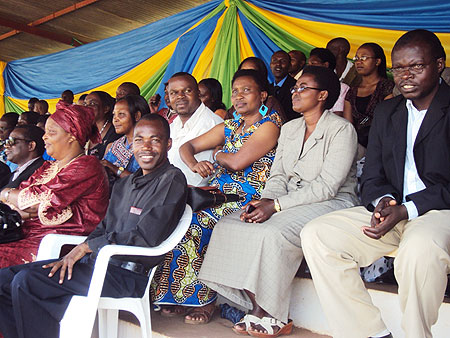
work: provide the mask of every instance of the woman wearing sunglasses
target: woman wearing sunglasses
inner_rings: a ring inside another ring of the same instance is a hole
[[[58,233],[76,235],[88,235],[104,217],[108,203],[109,189],[103,167],[95,157],[84,155],[84,147],[88,140],[98,143],[101,139],[94,122],[95,116],[91,108],[73,105],[68,105],[60,101],[57,105],[56,112],[49,117],[45,126],[45,133],[43,137],[48,154],[53,157],[56,161],[47,161],[17,188],[6,188],[1,191],[0,200],[19,212],[24,222],[22,226],[24,238],[15,242],[0,244],[0,268],[34,261],[40,241],[48,233]],[[14,138],[8,140],[10,148],[29,141],[25,139]]]
[[[391,97],[394,86],[394,82],[387,78],[386,67],[386,58],[383,50],[377,43],[365,43],[359,47],[353,60],[354,60],[356,69],[361,78],[361,83],[357,86],[351,87],[345,98],[344,107],[344,117],[354,124],[358,137],[358,142],[360,145],[358,152],[358,158],[363,157],[367,146],[369,131],[376,105],[380,102]]]
[[[200,280],[223,296],[251,310],[233,329],[237,333],[260,337],[275,337],[292,332],[292,322],[288,318],[291,284],[303,258],[299,234],[306,223],[318,216],[332,211],[353,206],[357,203],[354,159],[356,152],[356,134],[352,125],[344,119],[329,111],[336,101],[340,92],[340,83],[335,73],[327,67],[307,66],[292,91],[293,110],[303,115],[287,123],[282,127],[275,158],[270,175],[260,199],[251,201],[245,211],[224,217],[216,224],[199,276]]]

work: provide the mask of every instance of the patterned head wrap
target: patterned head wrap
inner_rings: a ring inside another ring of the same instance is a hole
[[[100,143],[102,140],[95,122],[95,112],[89,107],[68,104],[61,100],[56,104],[56,112],[50,117],[61,127],[76,138],[81,147],[84,148],[86,142],[90,140],[94,143]]]

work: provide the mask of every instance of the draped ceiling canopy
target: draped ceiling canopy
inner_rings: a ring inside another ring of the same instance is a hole
[[[281,49],[287,51],[294,49],[302,50],[307,56],[313,47],[324,47],[330,39],[341,35],[352,43],[349,58],[353,56],[358,46],[365,42],[375,42],[383,46],[390,66],[390,52],[396,40],[406,31],[418,28],[428,29],[437,33],[448,55],[450,51],[450,2],[435,0],[397,1],[377,0],[329,0],[325,1],[271,0],[215,0],[117,36],[53,54],[28,58],[0,64],[0,113],[11,111],[21,112],[27,109],[27,101],[31,97],[48,100],[52,112],[62,92],[70,88],[77,96],[95,90],[103,90],[113,95],[119,84],[126,81],[134,82],[140,86],[142,95],[147,99],[156,92],[163,96],[164,84],[175,72],[183,71],[191,73],[199,80],[209,77],[217,78],[223,85],[225,103],[229,105],[231,79],[241,60],[249,56],[261,57],[268,66],[272,53]]]

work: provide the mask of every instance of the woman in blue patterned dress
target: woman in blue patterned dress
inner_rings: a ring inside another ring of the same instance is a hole
[[[262,104],[267,96],[267,90],[259,73],[253,70],[239,70],[234,76],[232,82],[232,102],[236,110],[234,120],[228,120],[216,126],[208,132],[184,144],[180,149],[181,157],[191,170],[206,178],[215,172],[209,184],[220,189],[224,193],[240,194],[240,201],[226,203],[194,213],[190,228],[180,243],[166,257],[156,274],[153,293],[155,304],[162,305],[162,315],[173,316],[188,313],[185,318],[185,323],[202,324],[209,322],[215,306],[216,293],[198,280],[197,277],[215,224],[224,216],[240,210],[253,199],[259,199],[270,171],[281,126],[281,119],[276,111],[271,112]],[[216,149],[213,163],[206,161],[197,162],[194,154],[208,149]]]
[[[116,102],[113,113],[113,124],[117,134],[123,134],[123,136],[107,146],[103,160],[101,162],[109,171],[110,185],[118,178],[127,176],[133,173],[139,169],[139,165],[133,155],[132,144],[134,128],[138,120],[144,115],[150,113],[149,107],[145,99],[139,95],[127,95]]]

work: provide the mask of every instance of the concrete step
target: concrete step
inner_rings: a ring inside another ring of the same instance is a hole
[[[290,316],[293,320],[295,325],[312,331],[320,334],[331,335],[330,330],[314,287],[312,280],[308,278],[295,278],[291,296],[290,311]],[[372,298],[374,304],[380,309],[382,317],[386,325],[395,338],[404,338],[405,336],[401,328],[401,320],[402,316],[398,300],[397,287],[392,285],[382,285],[370,283],[365,285],[369,287],[369,293]],[[450,303],[448,298],[442,304],[439,311],[439,317],[437,322],[432,328],[433,338],[446,338],[450,337]]]
[[[295,338],[299,337],[308,338],[330,338],[331,334],[311,278],[301,278],[297,277],[294,281],[290,306],[290,317],[294,322],[295,327],[293,333],[290,337]],[[195,325],[185,324],[182,317],[169,318],[163,317],[158,313],[152,312],[152,321],[153,337],[178,338],[233,338],[237,337],[231,329],[232,325],[230,321],[220,318],[217,310],[211,321],[208,325]],[[397,287],[393,285],[383,285],[371,283],[367,285],[374,304],[380,308],[383,319],[395,338],[404,338],[405,336],[401,328],[401,313],[397,293]],[[440,308],[438,321],[432,328],[433,338],[450,338],[450,299],[447,298]],[[140,329],[134,316],[128,313],[121,312],[119,324],[119,338],[140,338]],[[218,304],[225,302],[233,306],[237,306],[228,300],[219,297]],[[93,338],[97,338],[94,333]]]

